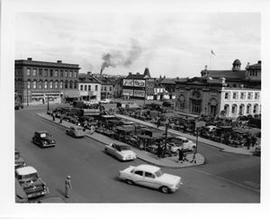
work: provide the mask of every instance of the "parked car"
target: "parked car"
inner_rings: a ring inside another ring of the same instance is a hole
[[[46,131],[36,131],[34,134],[33,138],[32,139],[33,143],[39,146],[44,148],[47,147],[54,147],[56,144],[56,142],[52,135],[51,135]]]
[[[66,134],[67,134],[73,137],[78,138],[83,137],[88,133],[89,133],[89,129],[88,131],[84,128],[82,127],[71,126],[70,128],[66,130]]]
[[[109,154],[113,156],[122,161],[124,161],[135,160],[137,157],[136,153],[132,151],[128,145],[122,145],[113,143],[111,144],[105,145],[105,147],[104,151]]]
[[[26,166],[26,164],[24,160],[21,156],[19,151],[15,149],[15,169],[21,167]]]
[[[170,141],[169,143],[171,150],[172,153],[176,153],[180,148],[182,148],[184,152],[189,152],[193,151],[196,147],[196,144],[192,141],[187,139],[187,138],[181,136],[177,136],[175,137],[171,137],[169,141]]]
[[[17,178],[20,185],[23,189],[25,192],[27,196],[27,198],[34,198],[45,195],[49,193],[49,189],[39,176],[37,171],[34,167],[30,166],[26,166],[24,167],[18,168],[15,170],[16,178]]]
[[[164,193],[175,192],[180,186],[182,184],[181,177],[169,174],[163,173],[159,167],[154,166],[150,165],[143,164],[136,167],[134,166],[130,166],[127,168],[119,172],[119,177],[120,179],[125,181],[129,184],[136,184],[140,185],[157,189]]]

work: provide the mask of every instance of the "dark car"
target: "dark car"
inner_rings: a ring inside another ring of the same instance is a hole
[[[56,142],[52,135],[51,135],[46,131],[36,131],[34,134],[34,135],[32,139],[33,143],[39,146],[44,148],[45,147],[54,147],[56,144]]]

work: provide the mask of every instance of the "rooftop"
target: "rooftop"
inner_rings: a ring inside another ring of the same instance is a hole
[[[30,166],[25,166],[27,167],[23,167],[16,169],[17,174],[20,175],[26,175],[30,174],[37,173],[37,171],[34,167]]]
[[[138,169],[142,169],[142,170],[151,172],[155,172],[159,170],[160,170],[160,168],[156,166],[145,164],[144,164],[137,166]]]

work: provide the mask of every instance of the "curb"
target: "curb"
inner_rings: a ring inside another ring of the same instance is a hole
[[[148,160],[142,157],[138,154],[137,153],[137,158],[148,163],[162,167],[174,169],[186,168],[191,167],[203,165],[205,164],[205,157],[202,155],[201,155],[204,159],[203,163],[199,164],[192,165],[186,166],[175,166],[160,164],[158,164],[154,162]],[[68,128],[66,127],[62,124],[56,122],[44,117],[39,113],[35,114],[37,115],[43,119],[57,125],[58,126],[64,128]],[[90,138],[91,138],[91,139],[103,144],[107,144],[105,142],[96,138],[92,137],[92,136],[87,134],[87,135],[84,136]]]

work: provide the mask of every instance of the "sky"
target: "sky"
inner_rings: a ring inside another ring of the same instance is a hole
[[[201,70],[205,68],[219,70],[228,70],[232,68],[232,62],[236,59],[241,60],[243,70],[249,61],[252,65],[261,59],[260,49],[261,41],[261,32],[260,13],[201,13],[135,12],[131,13],[119,12],[104,13],[100,12],[86,13],[18,13],[16,17],[15,59],[25,59],[30,56],[34,60],[55,62],[60,59],[65,63],[79,64],[81,74],[90,71],[99,74],[102,64],[104,68],[103,73],[115,75],[126,75],[130,72],[144,72],[145,66],[149,68],[152,77],[164,76],[169,77],[190,77],[199,76]],[[211,54],[212,49],[216,55]]]

